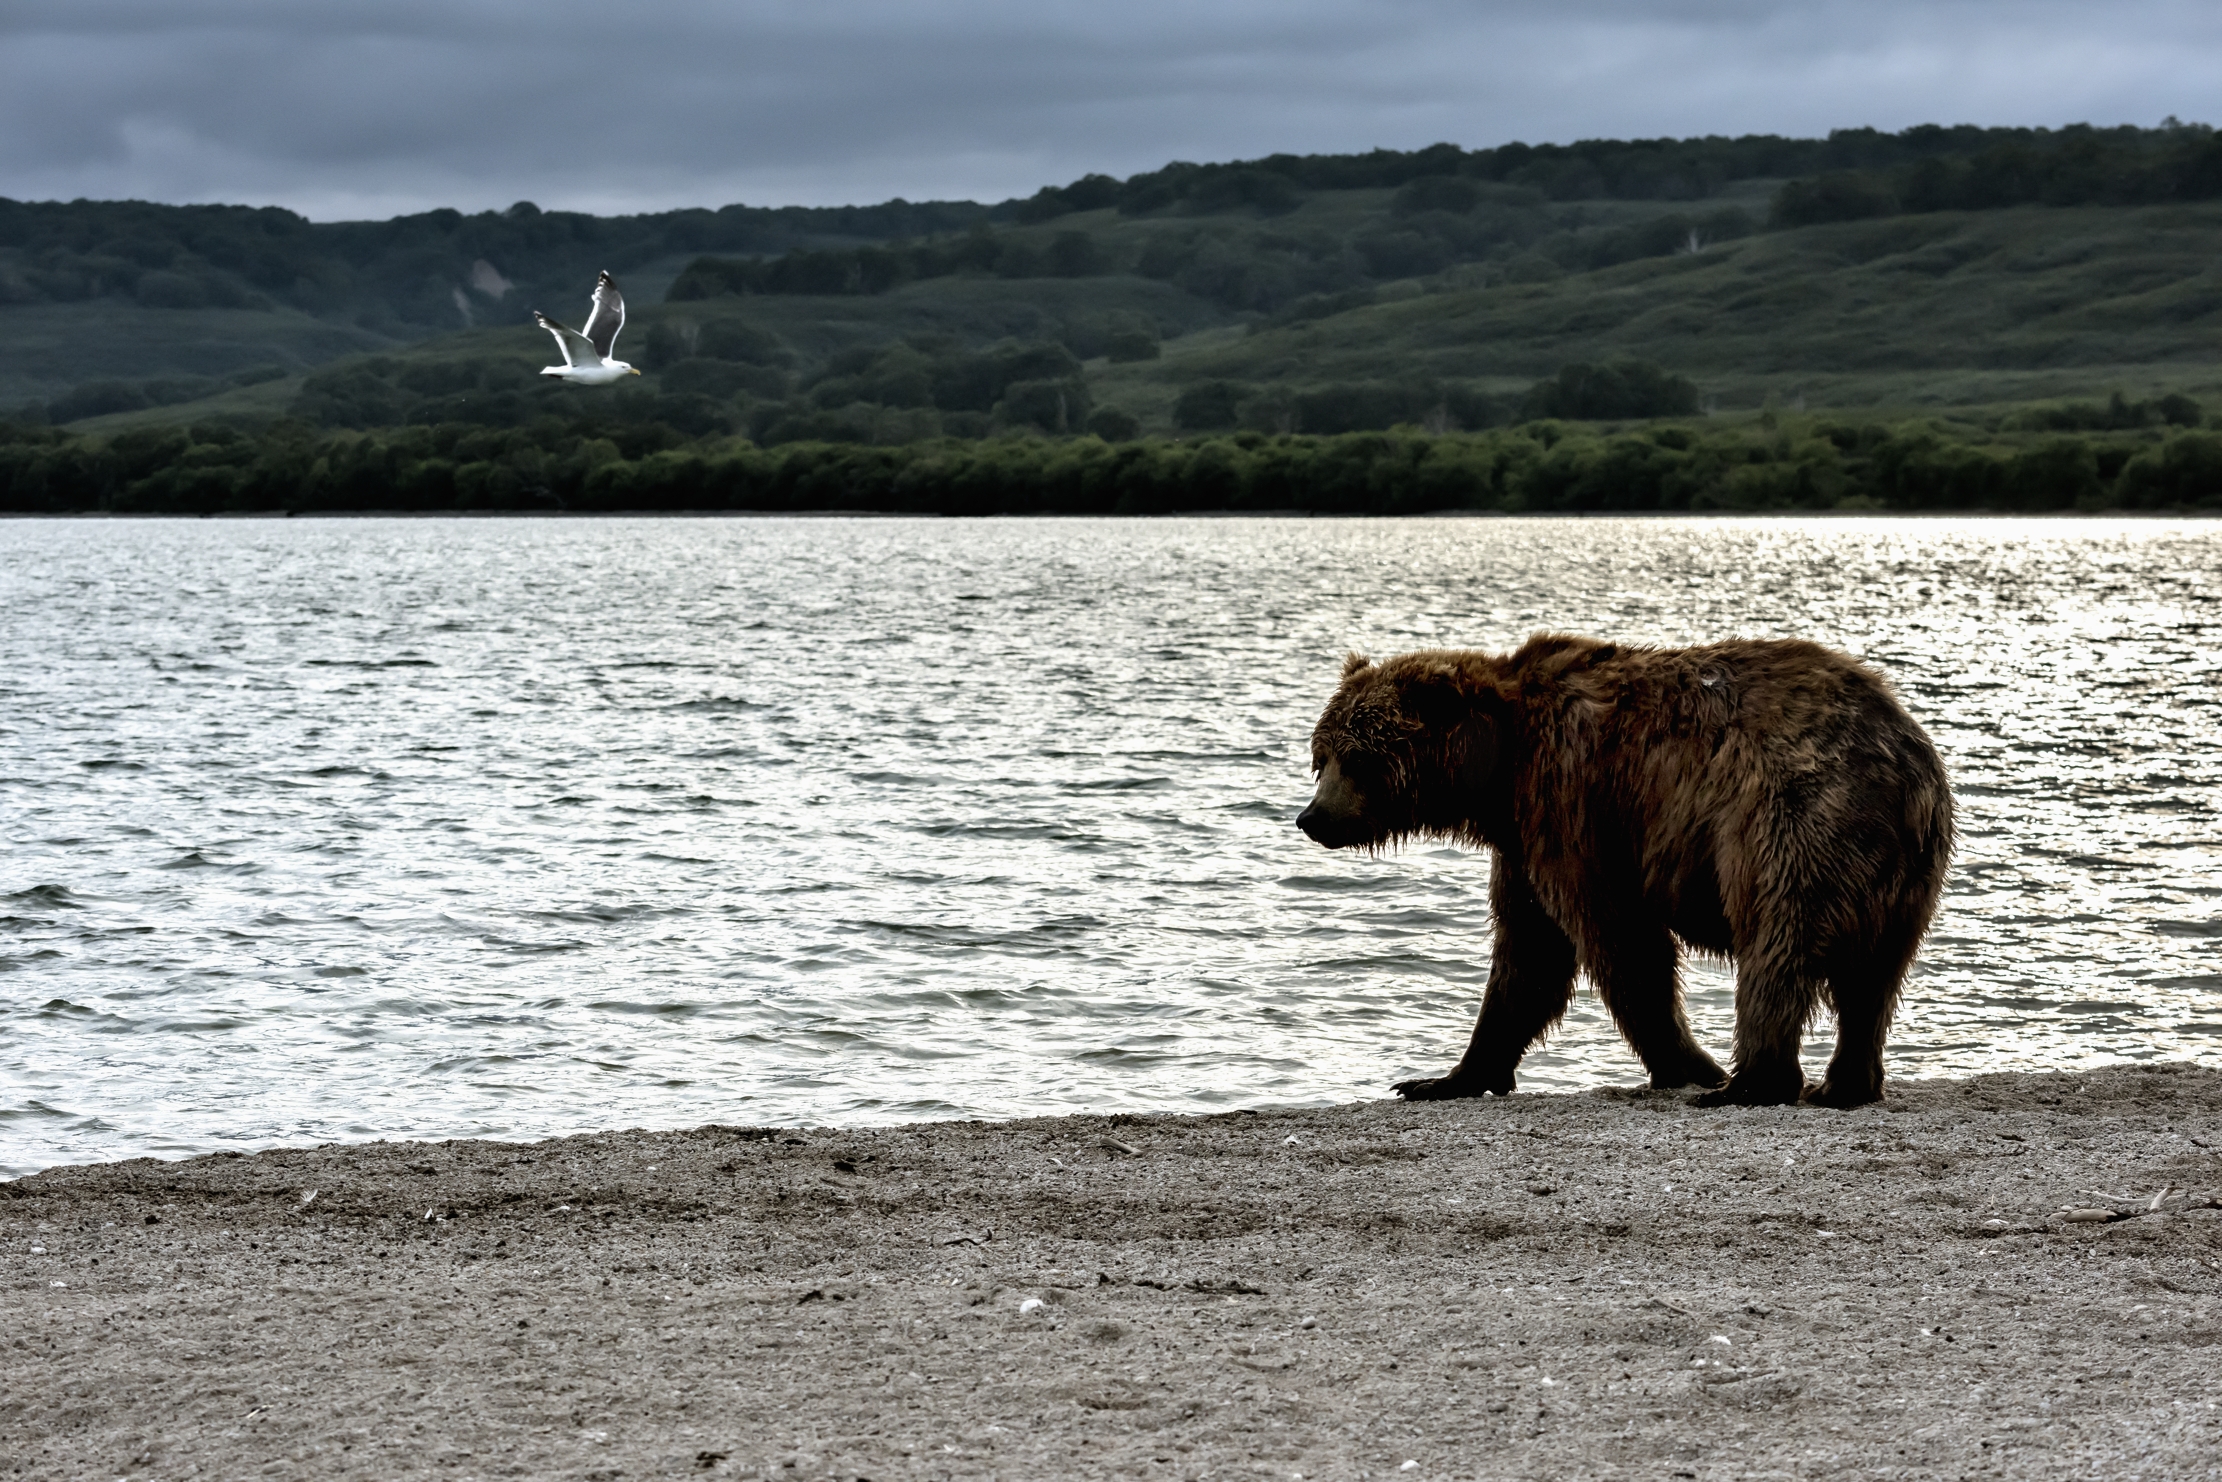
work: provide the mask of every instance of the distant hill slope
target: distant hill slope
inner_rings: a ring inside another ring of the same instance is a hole
[[[518,321],[527,305],[576,310],[601,267],[641,279],[654,297],[690,257],[706,252],[779,253],[798,246],[868,242],[956,230],[988,217],[988,208],[966,202],[831,208],[723,208],[615,218],[542,211],[529,203],[469,216],[447,209],[383,222],[314,223],[281,209],[112,202],[28,203],[0,200],[0,328],[14,337],[22,325],[43,336],[41,353],[0,363],[0,406],[55,397],[86,381],[226,377],[272,365],[298,371],[353,351],[412,342],[486,321]]]
[[[660,424],[673,436],[884,441],[1022,427],[1119,435],[1240,425],[1336,431],[1432,419],[1476,424],[1515,415],[1528,384],[1571,362],[1634,357],[1694,379],[1715,405],[1757,405],[1770,396],[1863,405],[1965,404],[2128,388],[2139,394],[2216,385],[2214,228],[2222,223],[2222,147],[2208,129],[1846,131],[1816,141],[1773,138],[1614,141],[1173,165],[1122,181],[1092,176],[1020,201],[777,211],[738,207],[608,220],[532,209],[317,226],[283,212],[113,204],[0,205],[0,326],[41,347],[0,372],[0,399],[91,430],[213,417],[369,427],[438,420],[511,426],[536,418]],[[535,379],[553,345],[522,323],[527,305],[574,313],[595,268],[623,277],[634,316],[620,353],[654,372],[647,382],[596,397]]]
[[[1511,266],[1474,283],[1453,272],[1320,318],[1257,324],[1250,333],[1148,364],[1106,368],[1095,395],[1151,411],[1181,388],[1214,377],[1256,389],[1383,381],[1465,381],[1504,389],[1522,385],[1571,361],[1632,358],[1654,361],[1698,381],[1715,405],[1757,407],[1769,397],[1851,407],[1969,404],[2105,391],[2119,385],[2154,391],[2222,382],[2222,202],[2179,207],[2042,209],[1926,214],[1771,232],[1673,255],[1530,282]]]
[[[1695,382],[1701,403],[1726,410],[1805,405],[1901,411],[2126,394],[2222,400],[2222,203],[2178,207],[2045,209],[1933,214],[1765,232],[1584,271],[1529,250],[1424,276],[1293,298],[1272,314],[1236,310],[1179,281],[1117,270],[1079,278],[923,278],[874,295],[729,295],[638,307],[621,348],[650,374],[616,393],[583,392],[537,378],[553,347],[540,331],[514,327],[469,331],[206,401],[79,424],[96,430],[233,413],[255,421],[286,413],[332,429],[446,422],[510,427],[536,421],[660,424],[679,440],[739,433],[766,445],[801,440],[896,442],[1017,427],[1123,436],[1248,428],[1335,433],[1407,423],[1482,426],[1517,418],[1532,384],[1573,362],[1647,361]],[[1595,224],[1562,235],[1566,252],[1667,217],[1660,207],[1591,203]],[[1373,211],[1362,192],[1324,193],[1274,230]],[[1203,223],[1207,251],[1235,254],[1254,222]],[[1016,243],[1091,217],[1009,231]],[[1117,222],[1103,222],[1106,251],[1124,250]]]

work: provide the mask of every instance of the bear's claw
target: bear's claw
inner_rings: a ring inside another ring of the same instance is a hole
[[[1503,1085],[1489,1085],[1474,1077],[1453,1075],[1411,1079],[1393,1084],[1391,1090],[1401,1098],[1410,1101],[1456,1099],[1477,1097],[1493,1092],[1499,1095],[1509,1095],[1513,1087],[1508,1079]]]
[[[1654,1072],[1649,1083],[1653,1090],[1672,1090],[1693,1086],[1709,1090],[1723,1086],[1729,1079],[1727,1073],[1716,1063],[1708,1058]]]
[[[1834,1109],[1846,1110],[1879,1102],[1884,1099],[1880,1086],[1856,1086],[1826,1080],[1817,1087],[1808,1088],[1803,1098],[1806,1103]]]
[[[1797,1104],[1805,1089],[1802,1079],[1794,1080],[1741,1075],[1732,1075],[1725,1086],[1694,1098],[1692,1105],[1703,1108],[1738,1106],[1753,1107]]]

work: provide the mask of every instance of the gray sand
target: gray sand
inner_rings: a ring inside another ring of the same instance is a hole
[[[615,1133],[534,1144],[387,1144],[54,1170],[0,1188],[0,1476],[71,1477],[1532,1477],[1538,1478],[2211,1477],[2222,1473],[2213,1371],[2222,1313],[2222,1072],[2167,1066],[1897,1085],[1885,1108],[1698,1112],[1680,1095],[1615,1091],[1414,1106],[1380,1102],[1314,1111],[921,1125],[872,1131]],[[2067,1205],[2122,1217],[2065,1221]]]

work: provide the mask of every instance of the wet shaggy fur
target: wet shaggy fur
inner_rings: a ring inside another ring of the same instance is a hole
[[[1509,1093],[1518,1061],[1566,1012],[1577,970],[1587,975],[1657,1087],[1709,1086],[1704,1104],[1781,1104],[1801,1097],[1844,1108],[1881,1098],[1883,1047],[1905,975],[1942,892],[1954,831],[1950,787],[1935,749],[1879,676],[1845,654],[1801,641],[1738,641],[1681,649],[1632,648],[1566,635],[1538,635],[1512,654],[1420,651],[1375,664],[1353,655],[1313,734],[1319,793],[1298,824],[1327,847],[1378,848],[1416,835],[1460,839],[1493,851],[1494,954],[1480,1015],[1464,1058],[1446,1075],[1396,1086],[1409,1099]],[[1677,975],[1681,946],[1733,958],[1737,971],[1734,1075],[1727,1075],[1691,1036]],[[1807,1089],[1798,1058],[1802,1034],[1824,999],[1835,1012],[1839,1038],[1823,1084]]]

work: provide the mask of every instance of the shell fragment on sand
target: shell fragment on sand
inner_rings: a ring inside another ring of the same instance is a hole
[[[2117,1196],[2094,1190],[2080,1190],[2085,1194],[2114,1201],[2114,1207],[2063,1205],[2057,1212],[2058,1217],[2068,1223],[2106,1223],[2166,1214],[2169,1206],[2186,1211],[2222,1207],[2222,1196],[2210,1191],[2179,1190],[2170,1185],[2165,1185],[2147,1200],[2132,1196]]]

